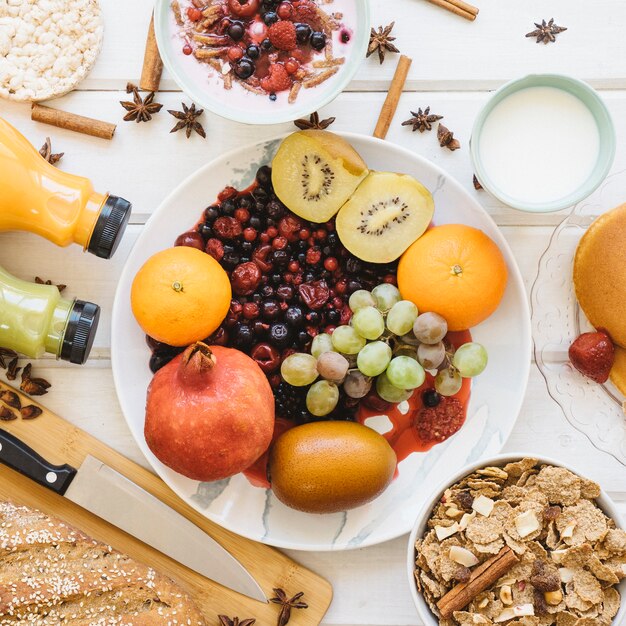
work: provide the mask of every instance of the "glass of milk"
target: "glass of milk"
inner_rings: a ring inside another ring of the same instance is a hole
[[[556,211],[576,204],[591,194],[607,176],[614,160],[616,143],[613,122],[605,104],[596,92],[584,82],[563,75],[546,74],[528,76],[508,83],[495,92],[480,113],[473,127],[470,149],[475,173],[482,186],[502,202],[516,209],[534,212]]]

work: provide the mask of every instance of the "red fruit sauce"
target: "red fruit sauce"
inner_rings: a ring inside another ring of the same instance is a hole
[[[422,399],[423,392],[434,387],[434,377],[427,372],[424,384],[414,392],[408,402],[409,410],[404,414],[399,411],[396,405],[382,411],[373,410],[361,405],[358,414],[358,421],[363,425],[368,418],[383,414],[387,415],[393,425],[393,429],[383,435],[395,451],[399,463],[413,453],[426,452],[439,442],[431,441],[425,442],[420,439],[413,425],[419,412],[424,406]],[[267,478],[268,451],[260,459],[243,473],[252,485],[261,488],[269,488],[270,484]],[[460,402],[464,409],[463,421],[464,423],[471,394],[471,379],[463,379],[462,387],[454,397]],[[471,333],[468,331],[449,332],[447,338],[455,349],[464,344],[472,341]],[[282,434],[296,425],[291,421],[277,416],[275,425],[273,442]]]

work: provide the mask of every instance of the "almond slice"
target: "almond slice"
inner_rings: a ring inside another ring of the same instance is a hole
[[[463,531],[464,530],[466,529],[469,524],[476,516],[476,512],[474,510],[471,514],[465,513],[461,519],[459,523],[459,530]]]
[[[459,531],[459,524],[455,522],[455,523],[448,527],[440,526],[435,526],[435,530],[437,538],[440,542],[449,537],[453,535]]]
[[[449,558],[453,561],[459,564],[469,568],[479,563],[479,559],[470,551],[468,549],[457,546],[451,546],[449,553]]]
[[[525,538],[542,527],[541,526],[534,511],[529,510],[515,518],[515,524],[517,531],[521,538]]]
[[[561,563],[562,559],[562,557],[566,554],[568,550],[566,549],[561,549],[559,550],[555,550],[551,552],[551,557],[553,561],[559,564]]]
[[[478,513],[486,517],[489,517],[495,505],[495,501],[483,495],[481,495],[474,499],[472,505],[472,509]]]
[[[494,619],[494,623],[501,623],[515,618],[516,617],[530,616],[534,616],[534,608],[532,604],[524,604],[520,605],[517,605],[513,607],[507,608],[503,611]]]

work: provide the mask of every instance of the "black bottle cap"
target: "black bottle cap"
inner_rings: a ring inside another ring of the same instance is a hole
[[[132,205],[124,199],[113,195],[107,197],[96,223],[88,245],[87,250],[98,257],[108,259],[112,257],[120,242],[130,217]]]
[[[60,355],[60,358],[75,364],[84,364],[88,357],[91,350],[97,329],[100,315],[100,307],[95,304],[79,300],[76,300],[70,313],[66,328]]]

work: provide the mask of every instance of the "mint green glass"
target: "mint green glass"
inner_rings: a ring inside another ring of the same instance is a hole
[[[474,123],[470,144],[470,152],[475,175],[484,188],[503,203],[516,209],[531,212],[547,212],[560,210],[575,205],[593,193],[608,175],[614,160],[616,148],[615,130],[611,116],[605,104],[596,91],[584,82],[568,76],[556,74],[534,74],[508,82],[495,92],[480,112]],[[523,202],[505,193],[494,184],[483,166],[480,156],[480,144],[481,134],[485,121],[496,106],[507,97],[515,92],[532,87],[552,87],[566,91],[580,100],[592,114],[598,127],[600,143],[599,155],[593,170],[585,182],[570,194],[555,201],[543,203],[535,203]]]

